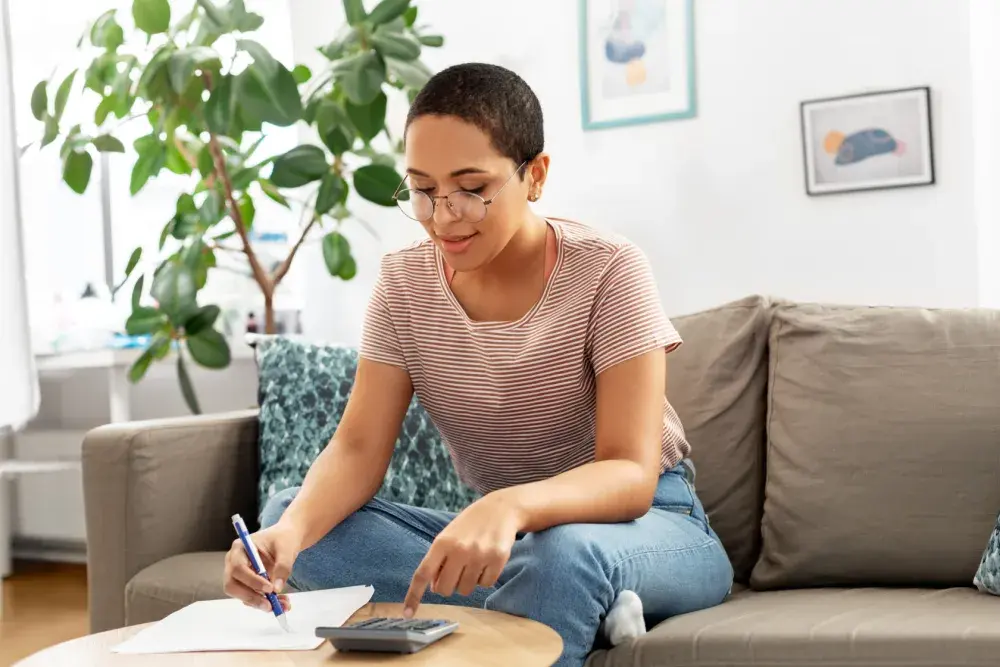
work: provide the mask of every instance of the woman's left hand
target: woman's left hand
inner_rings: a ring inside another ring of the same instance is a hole
[[[508,560],[522,521],[515,504],[498,492],[483,497],[462,511],[436,538],[414,574],[404,604],[404,617],[412,616],[429,585],[433,592],[447,598],[457,591],[464,596],[470,595],[477,586],[489,587],[495,584]]]

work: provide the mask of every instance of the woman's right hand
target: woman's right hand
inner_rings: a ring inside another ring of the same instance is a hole
[[[280,594],[292,570],[293,565],[301,549],[301,538],[299,532],[279,521],[275,526],[251,534],[250,538],[256,547],[270,580],[260,576],[254,571],[240,538],[234,540],[226,556],[224,574],[224,591],[226,595],[242,600],[245,605],[267,611],[271,611],[271,607],[264,595],[271,592],[279,593],[278,597],[286,612],[290,607],[288,596]]]

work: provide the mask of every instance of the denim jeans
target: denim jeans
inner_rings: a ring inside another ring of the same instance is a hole
[[[651,510],[639,519],[623,523],[567,524],[518,536],[507,564],[495,587],[479,588],[467,597],[457,594],[447,599],[428,591],[422,603],[455,604],[495,610],[533,619],[550,626],[562,637],[564,647],[558,667],[581,666],[592,649],[600,623],[621,590],[633,590],[641,599],[647,619],[655,621],[722,603],[731,589],[733,573],[727,554],[710,525],[693,486],[693,467],[686,461],[661,475]],[[373,499],[298,557],[288,584],[297,591],[372,584],[375,602],[402,602],[413,574],[437,535],[456,515]],[[294,488],[276,494],[263,510],[263,526],[275,524],[298,490]]]

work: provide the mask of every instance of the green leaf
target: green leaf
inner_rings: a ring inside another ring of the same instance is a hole
[[[146,307],[134,307],[132,312],[126,321],[125,326],[127,334],[134,336],[151,334],[163,328],[168,322],[167,316],[156,308]]]
[[[343,129],[338,127],[331,130],[322,136],[322,140],[334,155],[341,155],[351,149],[353,144],[345,133]]]
[[[411,38],[405,35],[401,35],[385,32],[376,31],[371,37],[371,41],[375,49],[384,57],[393,57],[407,61],[416,59],[420,54],[421,49],[420,44]]]
[[[290,208],[290,204],[287,199],[283,196],[274,184],[269,179],[259,179],[258,183],[265,195],[277,203],[287,208]]]
[[[385,60],[388,72],[399,82],[408,87],[418,89],[422,88],[432,76],[432,72],[418,60],[410,61],[404,61],[396,58],[388,57]]]
[[[387,99],[384,93],[380,92],[371,104],[364,106],[355,105],[349,101],[345,102],[346,113],[364,141],[369,142],[383,130],[385,123]]]
[[[159,303],[160,308],[175,324],[180,325],[196,310],[195,302],[196,288],[194,272],[191,267],[180,261],[171,260],[161,265],[159,272],[155,275],[150,292],[152,297]]]
[[[134,143],[138,156],[131,173],[130,186],[130,192],[133,196],[141,190],[150,178],[158,174],[166,162],[166,147],[155,135],[151,134],[139,138]]]
[[[164,358],[168,355],[172,345],[172,339],[167,331],[158,331],[153,336],[150,347],[151,353],[154,360],[159,360]]]
[[[182,395],[189,410],[194,414],[201,414],[201,409],[190,377],[187,370],[183,354],[178,350],[177,363],[178,380]]]
[[[175,49],[173,45],[168,43],[158,49],[144,69],[137,85],[138,94],[149,101],[155,102],[168,100],[173,93],[169,73],[168,65],[171,55]]]
[[[99,48],[104,48],[112,52],[124,43],[124,34],[122,28],[117,22],[115,16],[117,11],[113,9],[107,11],[96,20],[91,29],[90,36],[90,40],[93,45]]]
[[[44,134],[40,146],[42,148],[49,144],[58,137],[59,129],[58,123],[55,118],[46,114],[44,120]]]
[[[403,13],[403,17],[406,27],[412,27],[415,23],[418,13],[418,6],[411,6]]]
[[[345,59],[336,65],[334,74],[343,89],[349,100],[358,105],[368,105],[377,97],[385,80],[386,71],[382,59],[374,51],[367,51]]]
[[[115,137],[109,134],[104,134],[94,138],[92,142],[95,148],[101,152],[114,152],[123,153],[125,152],[125,148],[122,142]]]
[[[205,329],[214,325],[220,313],[220,308],[216,305],[207,305],[202,307],[184,323],[185,333],[189,335],[196,335]]]
[[[114,97],[110,96],[102,98],[95,111],[95,124],[100,127],[105,121],[108,115],[114,111],[117,101]]]
[[[248,194],[244,192],[237,205],[240,215],[244,225],[247,230],[251,229],[254,221],[256,211],[254,203],[252,199]]]
[[[292,71],[293,77],[296,83],[300,85],[307,82],[312,76],[311,70],[306,65],[299,64],[294,67]]]
[[[368,21],[377,26],[388,22],[402,15],[409,7],[409,0],[382,0],[379,4],[375,6],[369,14]]]
[[[205,46],[192,46],[174,52],[170,55],[167,65],[171,86],[178,95],[183,94],[187,89],[193,74],[198,70],[216,72],[221,69],[221,62],[219,54],[212,48]]]
[[[78,70],[75,69],[64,78],[57,91],[54,103],[54,115],[57,121],[62,118],[69,95],[71,91],[72,85]]]
[[[233,76],[226,75],[218,78],[215,85],[204,107],[205,121],[207,128],[213,133],[222,135],[229,132],[232,119],[234,102],[232,98]]]
[[[354,141],[354,129],[345,110],[336,103],[328,99],[324,99],[319,102],[316,117],[316,126],[321,139],[334,155],[340,155],[352,148]]]
[[[197,206],[192,195],[188,193],[182,193],[178,198],[176,204],[176,215],[189,215],[197,212]]]
[[[440,35],[421,35],[418,39],[421,44],[430,47],[441,47],[444,43],[444,37]]]
[[[63,179],[72,190],[78,194],[84,193],[90,180],[93,164],[93,160],[89,152],[85,151],[71,151],[65,156],[63,167]]]
[[[301,186],[319,179],[330,169],[324,152],[318,146],[306,144],[298,146],[274,159],[270,180],[276,186],[282,188],[293,188]]]
[[[140,303],[143,291],[144,281],[144,276],[139,276],[133,288],[131,299],[131,306],[133,311],[140,307]]]
[[[47,81],[41,81],[36,84],[31,96],[31,107],[34,117],[41,121],[47,110]]]
[[[264,69],[256,62],[237,76],[237,90],[234,94],[240,105],[241,118],[246,122],[247,128],[256,130],[260,124],[265,122],[282,127],[290,126],[302,117],[303,109],[297,85],[291,72],[275,60],[277,68],[276,74],[269,77]]]
[[[245,167],[237,169],[230,174],[232,188],[237,191],[245,190],[252,182],[256,181],[259,174],[260,165],[255,165],[250,167]]]
[[[337,274],[343,281],[348,281],[354,278],[357,273],[357,266],[356,261],[353,255],[348,255],[341,264],[340,269]]]
[[[167,150],[165,163],[165,167],[172,172],[176,174],[183,175],[191,174],[193,170],[191,166],[181,152],[177,144],[176,137],[174,141],[170,141],[166,144]]]
[[[230,350],[227,342],[221,333],[211,328],[206,328],[197,334],[187,338],[187,348],[196,362],[205,367],[215,369],[219,369],[227,367],[231,360]]]
[[[128,378],[133,383],[139,382],[145,374],[149,366],[153,360],[153,350],[151,346],[142,353],[132,365],[128,372]]]
[[[247,39],[238,39],[236,43],[237,48],[242,50],[249,54],[255,63],[266,78],[272,78],[277,75],[279,67],[283,67],[262,44],[256,41]]]
[[[341,59],[347,51],[361,42],[361,33],[359,27],[350,27],[325,46],[319,48],[318,51],[328,59],[332,61]]]
[[[226,13],[218,7],[210,0],[197,0],[197,4],[203,8],[208,18],[215,26],[221,30],[227,28],[228,21],[228,17]]]
[[[208,194],[198,210],[198,216],[204,228],[208,228],[220,222],[225,212],[224,208],[223,197],[217,190],[211,190]]]
[[[353,26],[356,25],[364,20],[366,16],[362,0],[343,0],[343,4],[345,15],[349,25]]]
[[[166,32],[169,28],[171,15],[170,6],[168,0],[133,0],[132,11],[133,17],[136,27],[150,35]]]
[[[211,151],[207,143],[198,154],[197,157],[197,167],[203,178],[206,179],[214,173],[215,166]]]
[[[133,250],[125,269],[125,278],[128,279],[140,260],[142,253],[142,247],[138,247]]]
[[[330,275],[334,276],[338,276],[344,262],[351,256],[349,243],[343,235],[336,231],[332,231],[325,236],[322,241],[322,251],[325,264]]]
[[[345,201],[348,193],[348,187],[346,181],[339,175],[331,171],[324,174],[321,183],[319,187],[315,204],[315,215],[321,215],[329,211],[337,204]]]
[[[354,187],[358,194],[367,200],[383,206],[394,206],[395,202],[392,197],[402,180],[401,176],[391,167],[378,164],[372,164],[361,167],[355,171],[353,181]]]

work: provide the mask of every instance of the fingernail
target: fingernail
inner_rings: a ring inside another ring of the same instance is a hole
[[[275,580],[274,585],[275,592],[281,592],[283,588],[284,582],[281,578]]]
[[[413,609],[409,607],[405,607],[407,608],[404,608],[403,613],[404,618],[408,619],[412,617],[414,613]]]
[[[271,606],[270,605],[266,600],[262,600],[259,604],[259,608],[263,611],[267,611],[271,610]]]

